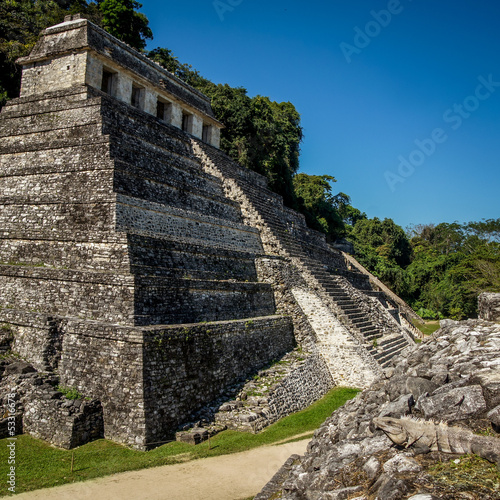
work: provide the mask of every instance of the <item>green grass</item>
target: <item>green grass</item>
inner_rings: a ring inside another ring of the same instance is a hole
[[[432,334],[439,329],[439,321],[426,321],[426,323],[424,324],[416,324],[417,328],[423,333],[426,335],[430,335]]]
[[[324,397],[305,410],[281,419],[257,435],[235,431],[225,431],[213,437],[210,441],[196,446],[178,442],[169,443],[148,452],[136,451],[103,439],[95,441],[71,451],[56,449],[42,441],[26,435],[17,436],[16,445],[16,493],[96,478],[116,473],[183,462],[190,460],[239,452],[261,446],[284,441],[293,441],[299,434],[308,433],[312,434],[331,413],[357,394],[358,390],[349,388],[335,388]],[[0,477],[5,478],[8,470],[6,451],[9,441],[3,438],[0,442],[0,449],[4,450],[0,456]],[[3,479],[0,483],[0,495],[8,494],[7,483]],[[74,457],[74,467],[71,473],[72,454]]]

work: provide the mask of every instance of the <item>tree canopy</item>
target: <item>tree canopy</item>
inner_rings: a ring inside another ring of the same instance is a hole
[[[345,226],[337,207],[336,209],[337,198],[332,195],[332,188],[331,183],[337,182],[335,178],[329,175],[310,175],[303,173],[299,173],[293,177],[293,183],[296,195],[298,199],[301,210],[305,215],[307,224],[312,228],[316,229],[325,233],[330,241],[333,241],[345,234]]]
[[[425,225],[410,228],[411,242],[414,252],[414,259],[407,269],[410,285],[408,292],[408,298],[415,308],[427,310],[428,315],[441,315],[458,319],[475,316],[477,303],[477,295],[483,291],[500,291],[500,246],[499,237],[500,219],[490,219],[485,221],[460,224],[456,222],[451,224]]]
[[[350,233],[359,261],[401,296],[420,314],[429,319],[448,317],[459,319],[476,316],[477,310],[477,296],[484,291],[500,292],[500,219],[490,219],[478,222],[458,223],[443,223],[436,225],[421,225],[410,227],[406,233],[390,219],[380,220],[375,218],[357,221]]]
[[[111,34],[135,48],[140,50],[145,48],[147,39],[153,39],[153,34],[148,25],[149,21],[145,15],[137,11],[143,5],[134,0],[97,0],[98,8],[102,16],[102,27]]]

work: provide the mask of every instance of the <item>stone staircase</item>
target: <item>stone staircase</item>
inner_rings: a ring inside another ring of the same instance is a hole
[[[278,255],[290,260],[300,271],[308,283],[323,299],[340,321],[365,349],[380,367],[386,367],[394,356],[413,343],[411,334],[398,325],[396,321],[379,299],[380,292],[374,293],[370,285],[369,277],[357,271],[349,270],[342,253],[328,246],[323,235],[307,227],[303,216],[283,206],[282,197],[268,190],[265,178],[238,165],[222,152],[199,141],[192,139],[193,153],[199,157],[206,171],[222,179],[225,184],[226,195],[240,203],[246,223],[259,229],[266,253]]]

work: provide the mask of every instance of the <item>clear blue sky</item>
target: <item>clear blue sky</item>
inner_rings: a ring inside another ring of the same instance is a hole
[[[188,63],[213,82],[245,87],[250,96],[261,94],[274,100],[292,102],[300,113],[305,136],[301,149],[301,171],[311,174],[330,174],[338,180],[333,189],[351,195],[352,204],[372,217],[391,218],[404,227],[410,224],[479,220],[500,217],[500,2],[489,0],[347,0],[330,2],[281,0],[141,0],[155,36],[147,48],[164,47],[171,49],[181,62]]]

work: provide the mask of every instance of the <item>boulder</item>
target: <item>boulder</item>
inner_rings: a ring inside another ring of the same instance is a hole
[[[483,394],[482,389],[480,385],[461,387],[439,394],[429,397],[421,396],[417,402],[416,408],[423,413],[426,419],[433,418],[437,418],[448,421],[456,421],[466,419],[485,411],[487,407]]]
[[[437,389],[438,385],[432,381],[424,378],[418,377],[408,377],[406,380],[406,388],[408,392],[412,394],[416,401],[422,395],[427,393],[431,394],[435,390]]]
[[[500,404],[500,368],[495,369],[487,369],[474,374],[471,380],[471,382],[482,386],[484,395],[489,404],[489,407],[493,407]]]
[[[381,417],[399,417],[407,415],[411,413],[411,409],[415,402],[414,398],[412,394],[405,394],[395,401],[386,403],[381,407],[381,410],[378,416]]]

